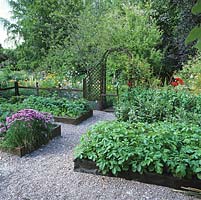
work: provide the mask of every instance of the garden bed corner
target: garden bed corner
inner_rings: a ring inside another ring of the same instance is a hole
[[[63,117],[57,116],[59,117],[55,116],[54,118],[55,122],[65,123],[66,124],[70,124],[77,125],[84,121],[93,116],[93,110],[91,110],[87,112],[80,116],[76,118]]]

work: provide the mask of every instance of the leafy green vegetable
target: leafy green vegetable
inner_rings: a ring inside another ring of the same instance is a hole
[[[197,48],[200,50],[201,50],[201,27],[199,26],[197,26],[193,28],[186,39],[186,42],[185,40],[186,45],[194,41],[198,41],[197,42],[195,46]],[[192,9],[192,13],[195,14],[200,14],[201,12],[201,0],[197,0],[197,2]]]
[[[87,132],[87,134],[82,136],[80,145],[76,149],[76,157],[82,159],[89,159],[95,161],[100,170],[104,173],[112,172],[115,175],[122,171],[126,171],[131,168],[133,172],[143,173],[148,172],[154,172],[160,174],[169,174],[178,177],[182,177],[191,178],[196,176],[199,180],[201,175],[201,130],[199,126],[195,125],[190,126],[186,123],[178,123],[162,122],[150,124],[144,123],[129,124],[131,123],[112,121],[114,122],[104,122],[100,123]]]
[[[13,113],[25,108],[29,108],[37,110],[42,112],[46,112],[50,113],[55,116],[64,116],[74,118],[78,117],[84,113],[85,113],[90,110],[90,107],[87,101],[82,99],[73,100],[69,100],[65,98],[47,97],[49,98],[33,96],[29,96],[29,97],[23,100],[22,99],[22,98],[17,99],[13,98],[6,102],[9,102],[7,103],[4,102],[6,101],[0,102],[0,121],[3,121],[5,118]]]

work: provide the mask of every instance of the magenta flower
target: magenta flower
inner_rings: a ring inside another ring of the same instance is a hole
[[[30,109],[25,109],[21,110],[14,114],[10,117],[7,117],[6,120],[6,124],[8,129],[12,123],[18,120],[21,121],[27,121],[38,120],[42,121],[47,124],[48,123],[52,123],[53,121],[53,116],[51,114],[47,113],[43,113],[36,110]]]

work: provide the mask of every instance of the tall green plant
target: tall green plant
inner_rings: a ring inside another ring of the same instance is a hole
[[[201,88],[201,56],[199,53],[197,56],[188,61],[188,63],[183,66],[183,70],[180,71],[177,75],[180,77],[182,77],[185,83],[185,84],[193,93],[200,94]]]
[[[164,90],[163,89],[159,90],[140,88],[135,88],[127,94],[127,93],[122,96],[116,107],[116,114],[117,118],[121,121],[130,121],[131,123],[144,122],[151,123],[160,121],[164,121],[166,120],[171,122],[178,121],[182,122],[185,121],[189,123],[195,123],[201,125],[198,119],[201,115],[201,109],[200,105],[201,101],[201,96],[196,96],[185,90],[176,92],[174,89]]]

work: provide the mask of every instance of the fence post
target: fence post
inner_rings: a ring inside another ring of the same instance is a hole
[[[117,98],[119,102],[119,87],[118,84],[116,90],[117,94]]]
[[[86,78],[84,78],[83,81],[83,98],[87,98],[87,91],[86,88],[87,90],[86,85]]]
[[[39,96],[39,84],[40,83],[36,82],[36,95]]]
[[[19,88],[18,81],[15,81],[14,84],[15,92],[15,96],[20,96],[19,92]]]

